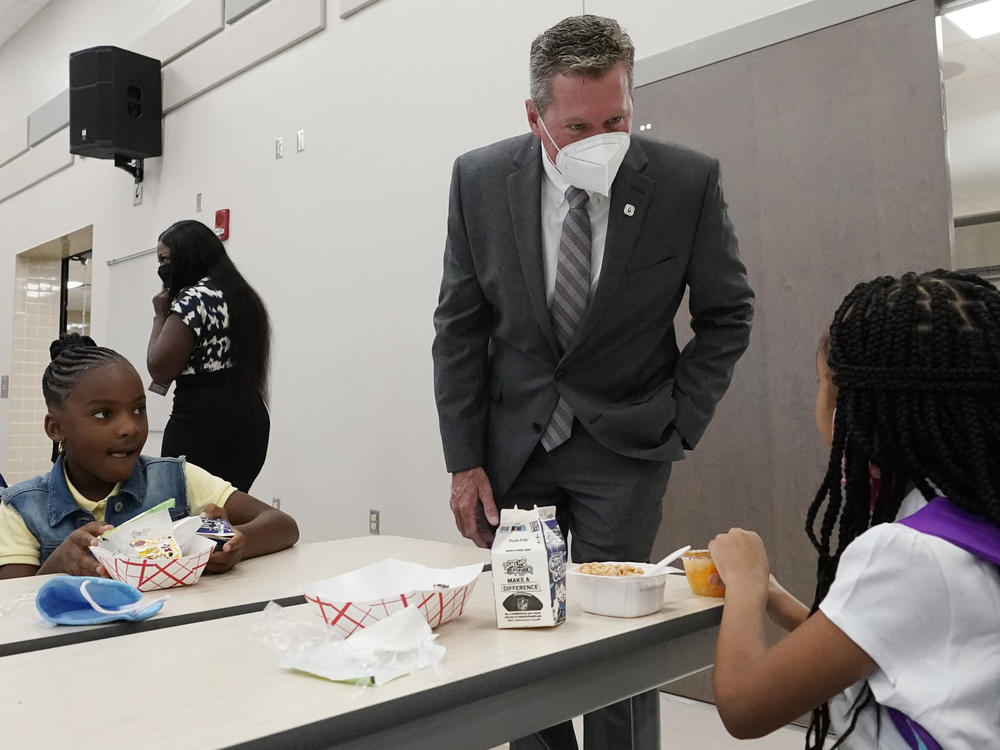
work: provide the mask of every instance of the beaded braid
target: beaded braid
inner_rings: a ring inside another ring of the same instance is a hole
[[[816,611],[832,585],[843,550],[870,526],[894,520],[907,492],[914,486],[928,499],[941,493],[956,505],[1000,527],[1000,471],[994,459],[1000,448],[1000,291],[976,275],[939,270],[923,274],[908,273],[898,279],[886,276],[856,286],[839,307],[830,326],[829,364],[838,390],[832,447],[825,477],[806,515],[806,533],[818,553],[816,594],[811,611]],[[805,747],[822,750],[831,723],[827,705],[814,709]],[[851,725],[832,747],[838,747],[853,729],[860,711],[874,699],[866,685],[855,705]],[[869,473],[874,465],[882,475],[874,498]]]
[[[44,372],[42,379],[42,389],[47,407],[51,410],[60,408],[76,385],[82,375],[89,370],[127,359],[112,349],[96,346],[92,339],[75,334],[63,334],[60,338],[52,342],[50,349],[52,360]]]

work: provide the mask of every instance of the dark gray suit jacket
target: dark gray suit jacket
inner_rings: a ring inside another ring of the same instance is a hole
[[[622,455],[655,460],[677,460],[700,439],[730,381],[735,363],[748,344],[754,302],[719,182],[718,161],[694,151],[633,136],[629,150],[612,187],[606,247],[599,281],[572,341],[561,356],[552,329],[544,285],[541,231],[541,146],[535,135],[525,134],[465,154],[456,160],[452,177],[447,238],[433,352],[436,397],[447,469],[453,472],[484,465],[497,498],[503,497],[536,445],[561,392],[581,424],[602,445]],[[687,286],[694,337],[681,353],[676,345],[673,320]]]

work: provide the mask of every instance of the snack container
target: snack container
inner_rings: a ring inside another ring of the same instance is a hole
[[[387,559],[344,574],[303,585],[305,598],[326,623],[335,628],[338,635],[344,638],[406,607],[416,606],[433,629],[460,616],[483,568],[482,563],[446,569],[437,569],[406,561]]]
[[[200,578],[215,547],[215,541],[196,536],[185,545],[181,544],[181,557],[173,559],[141,559],[116,553],[117,548],[109,549],[108,543],[102,541],[89,549],[111,578],[134,586],[143,592],[152,591],[180,586],[194,585]]]
[[[717,573],[717,569],[707,549],[701,550],[691,550],[685,553],[682,558],[686,577],[690,587],[695,594],[703,596],[716,597],[725,597],[725,584],[716,584],[709,581],[710,576]]]
[[[594,575],[578,572],[579,565],[574,565],[568,570],[574,585],[574,593],[584,611],[596,614],[619,617],[638,617],[654,613],[662,609],[666,581],[669,574],[668,570],[664,570],[654,575],[610,576]],[[655,566],[645,563],[626,563],[644,571]]]

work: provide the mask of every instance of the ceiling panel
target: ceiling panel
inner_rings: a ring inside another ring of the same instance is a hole
[[[957,75],[947,78],[948,82],[963,82],[994,74],[1000,70],[1000,62],[974,41],[967,41],[960,44],[953,45],[945,50],[944,58],[946,62],[958,63],[964,67],[963,71]]]
[[[953,171],[957,169],[963,172],[974,174],[979,173],[988,168],[1000,168],[1000,131],[995,131],[994,135],[975,139],[949,141],[949,156]]]
[[[52,0],[0,0],[0,46],[7,42],[13,35],[25,25],[43,8]]]
[[[953,215],[956,217],[972,215],[991,212],[991,210],[988,204],[975,201],[954,190],[953,185],[952,201],[953,199]]]
[[[985,206],[988,211],[1000,210],[1000,203],[997,198],[1000,194],[1000,170],[995,170],[990,174],[980,174],[964,173],[957,175],[953,172],[952,177],[952,189],[970,200]]]
[[[1000,70],[993,75],[987,76],[966,81],[955,80],[946,82],[945,87],[948,113],[952,117],[991,110],[1000,109]]]
[[[945,49],[952,45],[962,43],[967,41],[971,38],[944,16],[942,16],[942,36]]]

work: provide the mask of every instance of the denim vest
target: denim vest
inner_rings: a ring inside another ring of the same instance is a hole
[[[62,456],[59,456],[48,475],[40,475],[3,490],[0,499],[14,508],[20,515],[29,531],[40,543],[40,564],[44,563],[60,544],[76,529],[95,520],[92,514],[81,508],[74,499],[65,480]],[[161,458],[140,456],[132,475],[122,482],[117,493],[107,499],[104,522],[116,526],[169,498],[175,498],[175,507],[169,511],[173,520],[188,516],[188,506],[183,458]]]

